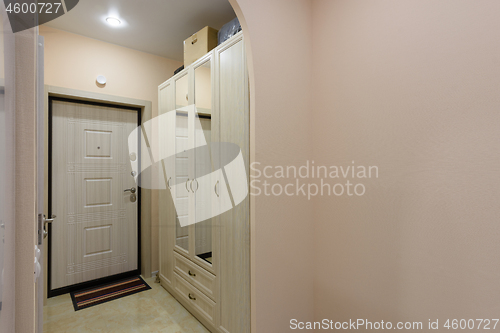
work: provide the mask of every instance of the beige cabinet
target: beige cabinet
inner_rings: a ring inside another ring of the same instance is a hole
[[[168,189],[160,191],[160,283],[212,332],[250,333],[250,253],[248,181],[249,159],[249,103],[248,80],[243,37],[240,33],[219,46],[163,84],[159,86],[160,138],[160,147],[163,156],[172,156],[162,161],[161,179],[166,179]],[[240,173],[228,170],[227,163],[235,164],[236,159],[239,163]],[[234,183],[247,188],[243,191],[235,191]]]

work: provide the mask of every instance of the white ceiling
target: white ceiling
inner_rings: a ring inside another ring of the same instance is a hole
[[[191,35],[207,25],[219,30],[225,24],[236,16],[228,0],[80,0],[76,7],[66,14],[44,25],[111,43],[172,59],[183,61],[183,41]],[[108,25],[105,20],[109,16],[118,17],[122,22],[121,26],[115,28]]]

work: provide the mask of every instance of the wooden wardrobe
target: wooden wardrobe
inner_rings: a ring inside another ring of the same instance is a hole
[[[214,147],[220,143],[231,144],[230,148],[239,147],[241,163],[245,168],[244,181],[248,188],[249,156],[249,102],[248,77],[243,36],[240,32],[159,86],[160,149],[163,155],[172,157],[163,160],[160,179],[165,179],[168,189],[160,191],[160,269],[159,273],[161,285],[168,291],[205,326],[212,332],[250,333],[250,247],[249,202],[248,195],[237,200],[229,185],[224,154],[214,154]],[[227,149],[221,144],[219,150]]]

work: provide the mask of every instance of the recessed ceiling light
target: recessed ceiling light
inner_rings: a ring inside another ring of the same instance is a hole
[[[111,25],[112,26],[117,26],[121,24],[121,21],[118,19],[113,17],[110,17],[106,18],[107,23]]]

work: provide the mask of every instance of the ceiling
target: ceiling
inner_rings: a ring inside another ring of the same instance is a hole
[[[183,41],[191,35],[206,26],[218,29],[236,16],[228,0],[80,0],[76,7],[66,14],[44,25],[47,26],[126,47],[180,61],[183,61]],[[120,19],[122,23],[119,27],[112,27],[106,23],[106,18],[111,16]]]

